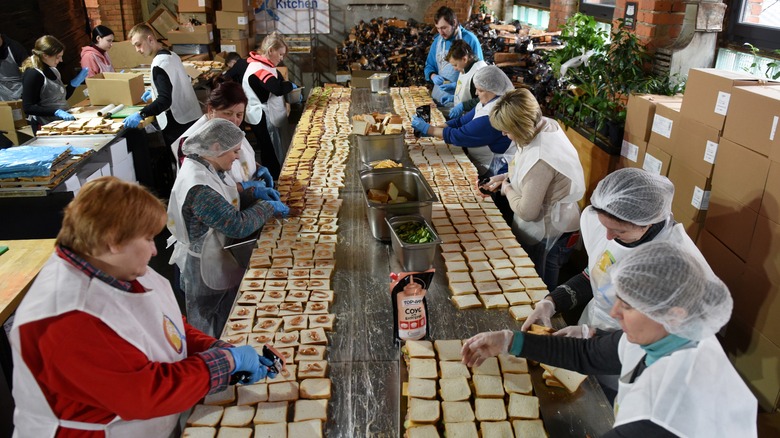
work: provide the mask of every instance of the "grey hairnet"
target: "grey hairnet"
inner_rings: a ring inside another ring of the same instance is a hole
[[[732,311],[733,301],[728,289],[722,281],[715,276],[707,266],[703,266],[704,261],[689,251],[681,244],[669,241],[648,242],[638,247],[619,262],[609,272],[617,292],[617,296],[635,309],[664,326],[668,332],[690,340],[701,340],[715,333],[728,322]]]
[[[642,226],[658,223],[668,218],[671,213],[671,206],[674,193],[674,186],[668,178],[647,172],[641,169],[631,168],[624,168],[611,173],[599,182],[591,198],[591,203],[593,207],[603,210],[624,221],[637,225]]]
[[[489,65],[478,70],[474,76],[473,82],[477,87],[501,96],[515,88],[511,81],[501,69],[494,65]]]
[[[182,151],[185,155],[196,154],[205,157],[218,157],[227,151],[240,145],[244,137],[243,131],[230,121],[218,118],[215,118],[208,121],[196,132],[187,139],[182,147]]]

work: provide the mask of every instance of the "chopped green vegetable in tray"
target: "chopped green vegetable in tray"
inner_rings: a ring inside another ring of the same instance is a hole
[[[418,222],[407,222],[396,227],[395,230],[400,240],[405,243],[421,244],[426,243],[434,242],[434,235],[424,223]]]

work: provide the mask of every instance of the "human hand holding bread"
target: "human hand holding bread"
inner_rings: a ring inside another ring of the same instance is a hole
[[[514,333],[509,330],[502,330],[500,331],[480,333],[464,341],[463,346],[461,349],[462,363],[470,367],[481,365],[488,358],[497,356],[503,353],[507,353],[513,341]]]

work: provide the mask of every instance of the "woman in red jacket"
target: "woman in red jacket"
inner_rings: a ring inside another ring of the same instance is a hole
[[[88,46],[82,47],[81,56],[81,67],[89,69],[88,78],[104,72],[115,72],[108,53],[114,41],[114,32],[109,28],[102,25],[97,25],[92,31],[92,43]]]

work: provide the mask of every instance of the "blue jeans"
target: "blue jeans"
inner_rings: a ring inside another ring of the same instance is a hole
[[[536,243],[524,242],[523,239],[518,238],[518,240],[535,265],[535,269],[550,291],[559,285],[558,278],[560,269],[568,260],[574,247],[578,241],[580,236],[579,231],[563,233],[552,246],[548,253],[546,250],[547,240],[545,239]]]

